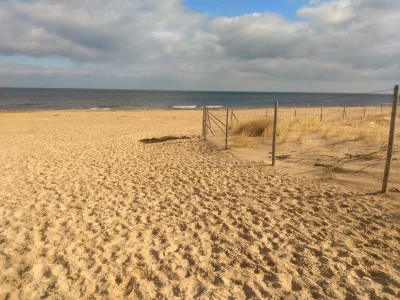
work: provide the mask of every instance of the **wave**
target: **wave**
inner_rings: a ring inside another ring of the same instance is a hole
[[[94,107],[90,108],[90,110],[109,110],[112,108],[108,107]]]
[[[177,109],[192,109],[196,108],[196,105],[192,106],[183,106],[179,105],[177,106],[172,106],[172,108]]]

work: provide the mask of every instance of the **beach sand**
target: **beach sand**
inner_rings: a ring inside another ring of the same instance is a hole
[[[400,297],[400,201],[397,193],[385,195],[371,193],[366,189],[306,176],[295,176],[271,166],[265,161],[248,161],[201,140],[201,111],[61,111],[0,113],[0,299],[156,299],[395,299]],[[163,135],[187,135],[192,139],[142,145],[139,140]]]

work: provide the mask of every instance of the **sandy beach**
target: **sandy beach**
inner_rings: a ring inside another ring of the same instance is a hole
[[[278,167],[272,168],[266,160],[250,161],[201,139],[201,111],[150,110],[146,111],[60,111],[0,113],[0,299],[296,299],[400,299],[400,198],[398,193],[380,194],[367,187],[353,186],[304,175],[293,175]],[[144,145],[138,140],[166,135],[185,135],[191,138]]]

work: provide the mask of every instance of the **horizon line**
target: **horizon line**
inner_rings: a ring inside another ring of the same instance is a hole
[[[71,87],[22,87],[4,86],[0,86],[0,89],[48,89],[71,90],[93,90],[116,91],[138,91],[161,92],[204,92],[227,93],[277,93],[300,94],[298,93],[307,94],[360,94],[360,92],[305,92],[283,91],[258,91],[242,90],[238,91],[232,90],[190,90],[168,89],[151,89],[129,88],[93,88],[89,87],[85,88]]]

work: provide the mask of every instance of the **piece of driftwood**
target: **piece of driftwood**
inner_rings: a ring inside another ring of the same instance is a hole
[[[290,155],[280,155],[275,157],[278,159],[282,159],[282,160],[286,159],[290,157]]]
[[[333,165],[320,163],[315,163],[314,166],[323,167],[330,167]]]
[[[190,137],[184,136],[164,136],[156,138],[144,139],[140,140],[140,142],[147,144],[153,143],[157,143],[164,142],[171,140],[189,139],[190,139]]]

